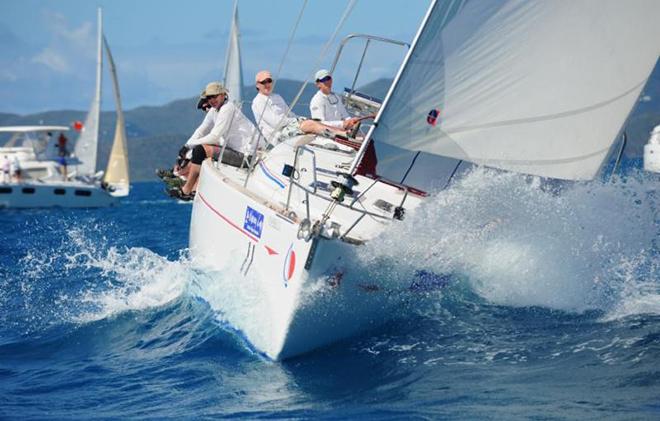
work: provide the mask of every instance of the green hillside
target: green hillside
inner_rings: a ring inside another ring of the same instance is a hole
[[[130,174],[133,181],[155,180],[155,168],[171,167],[177,152],[203,119],[203,113],[196,109],[197,97],[177,100],[161,106],[145,106],[125,111],[125,115],[129,155]],[[45,124],[50,125],[68,125],[77,120],[84,121],[87,111],[61,110],[25,115],[0,113],[0,126]],[[116,118],[115,111],[103,111],[101,115],[98,167],[102,169],[107,161],[113,137]],[[283,79],[277,82],[276,90],[288,103],[294,98],[301,86],[301,82]],[[313,84],[307,86],[294,112],[303,115],[309,115],[307,106],[316,90]],[[242,110],[252,120],[250,104],[256,92],[253,86],[244,87],[243,96],[245,103]],[[8,137],[0,137],[0,142]],[[72,131],[70,137],[74,136]]]

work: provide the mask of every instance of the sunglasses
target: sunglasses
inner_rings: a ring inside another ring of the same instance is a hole
[[[263,85],[272,83],[274,79],[268,78],[261,81],[258,81],[258,83]]]
[[[321,79],[317,79],[317,83],[318,82],[324,83],[329,81],[333,79],[332,78],[331,76],[327,76]]]

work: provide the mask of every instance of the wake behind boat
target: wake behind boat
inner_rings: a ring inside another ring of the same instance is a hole
[[[119,198],[129,194],[128,158],[126,142],[125,126],[115,65],[109,47],[102,30],[102,13],[100,8],[98,12],[96,81],[95,93],[81,133],[75,144],[74,151],[70,153],[65,143],[58,144],[58,138],[52,135],[55,131],[62,134],[70,128],[66,126],[22,126],[0,127],[0,133],[12,133],[12,136],[0,150],[0,158],[14,162],[14,166],[20,169],[20,177],[6,177],[0,184],[0,207],[13,208],[57,207],[102,207],[115,205]],[[102,77],[102,56],[104,48],[107,56],[112,77],[117,116],[117,120],[112,148],[105,172],[97,170],[97,152],[98,148]]]
[[[399,307],[424,284],[440,286],[443,277],[417,273],[413,267],[394,284],[386,279],[362,278],[370,270],[356,256],[365,243],[378,246],[379,237],[424,202],[424,193],[401,182],[356,174],[356,169],[370,140],[394,145],[402,151],[395,163],[403,181],[411,171],[445,188],[470,166],[478,165],[556,180],[591,180],[600,174],[660,52],[660,28],[655,23],[660,7],[658,2],[579,1],[559,4],[541,1],[520,2],[503,0],[493,2],[433,1],[365,141],[356,140],[360,150],[320,137],[298,136],[277,145],[246,170],[205,161],[193,207],[190,232],[190,253],[210,275],[223,268],[236,267],[245,281],[239,278],[230,292],[238,308],[258,305],[258,316],[248,320],[220,308],[223,319],[239,330],[257,350],[276,360],[295,356],[395,318]],[[429,159],[438,156],[436,165],[420,166],[420,151]]]

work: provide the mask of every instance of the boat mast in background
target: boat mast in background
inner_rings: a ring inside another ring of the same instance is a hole
[[[238,0],[234,0],[232,22],[230,31],[224,70],[224,85],[229,93],[229,97],[239,108],[242,101],[242,89],[243,85],[241,60],[240,51],[240,36],[238,22]]]
[[[96,83],[94,96],[81,133],[76,142],[74,151],[76,156],[81,162],[77,167],[76,175],[92,177],[96,174],[96,166],[98,143],[101,100],[102,72],[102,10],[99,8],[97,12],[97,54]]]

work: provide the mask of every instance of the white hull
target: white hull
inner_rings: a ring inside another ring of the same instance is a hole
[[[257,169],[246,190],[242,185],[240,172],[232,168],[215,168],[208,159],[202,166],[202,174],[193,206],[190,234],[190,251],[197,264],[213,277],[231,278],[236,281],[225,294],[230,294],[234,306],[242,307],[259,306],[259,311],[250,316],[231,314],[220,309],[229,324],[240,331],[257,350],[276,360],[295,356],[384,323],[398,314],[403,300],[408,298],[408,283],[401,288],[402,294],[369,278],[368,272],[354,257],[363,237],[375,236],[386,224],[382,222],[363,223],[369,232],[354,231],[356,236],[343,240],[320,235],[308,240],[298,238],[301,218],[305,211],[302,201],[286,210],[283,206],[284,190],[274,185],[270,191],[268,184],[272,176]],[[337,217],[344,217],[344,229],[349,226],[359,213],[345,208],[337,211]],[[278,167],[278,154],[275,150],[265,164]],[[322,206],[312,200],[310,204],[312,216],[318,215]],[[219,284],[223,280],[216,278],[209,282]],[[245,288],[243,295],[232,290]],[[410,203],[418,203],[419,198],[413,198]],[[392,186],[383,187],[396,191]]]
[[[52,182],[46,183],[23,182],[19,183],[0,183],[0,208],[48,208],[52,207],[75,208],[87,208],[112,206],[117,203],[117,199],[109,195],[106,191],[95,185],[75,182]]]

